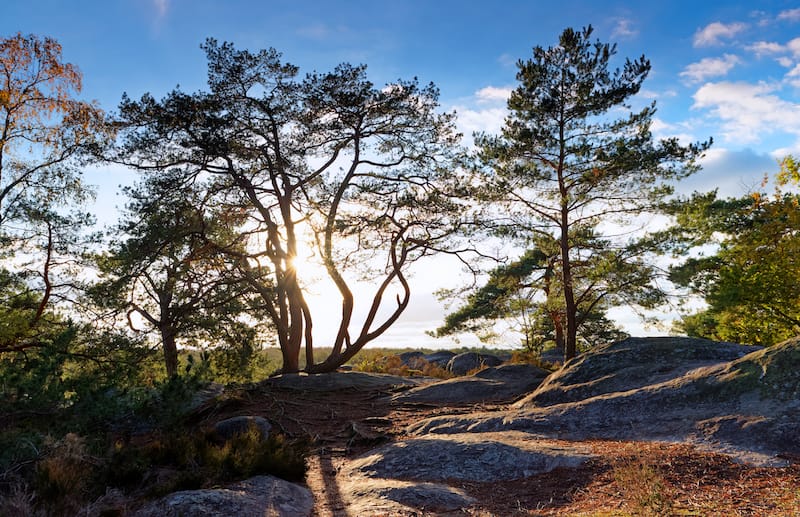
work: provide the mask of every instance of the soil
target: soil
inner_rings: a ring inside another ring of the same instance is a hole
[[[471,507],[447,514],[429,514],[422,510],[417,515],[522,516],[579,515],[600,516],[623,515],[754,516],[800,516],[800,457],[785,458],[791,463],[783,467],[756,467],[734,462],[729,456],[701,451],[688,444],[623,441],[586,441],[580,443],[590,448],[596,457],[577,468],[559,468],[548,473],[510,481],[488,483],[459,481],[457,486],[478,502]],[[314,392],[263,386],[259,388],[230,392],[204,405],[195,413],[197,424],[209,424],[227,417],[242,415],[264,416],[290,437],[312,441],[306,482],[316,499],[315,516],[349,516],[335,475],[348,460],[382,443],[407,438],[405,428],[423,418],[504,409],[504,405],[454,405],[446,407],[391,403],[391,396],[398,391],[390,388],[351,388],[322,392]]]

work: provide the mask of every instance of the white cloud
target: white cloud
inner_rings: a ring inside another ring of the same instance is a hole
[[[778,20],[800,21],[800,8],[795,8],[793,9],[785,10],[779,13],[777,17]]]
[[[758,188],[765,174],[771,174],[777,171],[777,164],[774,158],[766,154],[756,153],[750,149],[732,150],[721,147],[714,146],[708,150],[700,161],[702,169],[696,174],[680,182],[678,189],[683,195],[695,191],[705,192],[717,189],[720,197],[738,197]]]
[[[781,57],[776,59],[777,62],[782,66],[788,68],[792,67],[793,63],[793,62],[790,58],[786,57]]]
[[[660,92],[658,91],[646,89],[642,89],[638,92],[638,96],[647,99],[672,98],[678,95],[677,91],[671,89]]]
[[[685,78],[691,83],[701,82],[707,79],[726,75],[734,66],[742,62],[737,56],[730,54],[726,54],[720,58],[705,58],[698,62],[688,65],[679,75]]]
[[[793,55],[797,57],[800,57],[800,37],[798,37],[788,42],[786,46]]]
[[[785,75],[788,77],[800,77],[800,64],[798,64],[791,70]]]
[[[510,87],[501,87],[487,86],[477,91],[475,94],[479,103],[494,102],[503,101],[501,102],[506,102],[514,89]]]
[[[755,43],[747,46],[745,48],[750,51],[756,54],[756,56],[761,57],[765,55],[782,53],[786,51],[786,47],[776,42],[759,41]]]
[[[800,135],[800,127],[796,122],[800,116],[800,105],[784,100],[774,94],[778,88],[778,85],[723,82],[717,83],[706,83],[695,92],[693,109],[706,109],[721,121],[722,136],[727,140],[741,143],[761,141],[763,135],[780,131],[795,135]]]
[[[633,21],[625,18],[621,18],[617,20],[615,27],[612,29],[611,37],[614,38],[629,39],[637,36],[640,32],[633,25]]]
[[[714,22],[695,32],[693,43],[695,47],[699,47],[720,45],[723,39],[729,39],[746,29],[746,25],[742,23],[738,23],[724,24],[720,22]]]
[[[499,108],[481,109],[477,110],[463,107],[455,107],[457,115],[457,121],[456,123],[458,130],[464,134],[468,144],[471,144],[471,135],[476,132],[485,132],[491,134],[498,134],[503,126],[508,111],[504,108]]]

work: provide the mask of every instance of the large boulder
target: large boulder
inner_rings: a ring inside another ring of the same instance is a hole
[[[402,364],[410,368],[416,369],[421,367],[426,362],[424,357],[424,353],[420,351],[409,351],[398,354],[398,356]]]
[[[535,389],[551,372],[528,364],[509,364],[484,369],[471,376],[459,377],[416,387],[394,396],[392,401],[402,403],[420,403],[438,405],[458,405],[491,402],[511,402]]]
[[[454,352],[447,350],[441,350],[432,353],[424,355],[423,358],[429,363],[434,364],[440,367],[445,368],[451,359],[456,355]]]
[[[483,354],[475,352],[467,352],[453,356],[447,364],[447,370],[456,375],[465,375],[469,372],[484,367],[493,367],[502,364],[502,360],[497,356],[489,354]]]
[[[319,374],[308,374],[304,373],[279,375],[260,382],[260,387],[271,387],[283,389],[290,389],[308,391],[329,391],[343,389],[386,389],[399,386],[412,387],[428,381],[419,379],[403,377],[386,374],[351,371],[334,372]]]
[[[135,517],[177,517],[181,516],[208,517],[224,515],[240,515],[245,516],[268,515],[278,517],[299,517],[311,515],[314,505],[313,496],[309,490],[296,484],[271,476],[258,476],[253,478],[221,488],[176,492],[148,504],[131,514]]]
[[[710,340],[681,337],[657,337],[653,338],[630,338],[596,348],[571,360],[539,386],[537,390],[518,403],[520,407],[545,406],[578,401],[604,394],[627,391],[677,378],[696,368],[728,362],[760,349],[761,347],[715,342]]]
[[[457,434],[467,432],[494,432],[506,430],[518,430],[540,436],[577,440],[594,439],[683,441],[696,443],[709,449],[730,453],[745,461],[756,463],[777,464],[785,461],[780,458],[800,456],[800,370],[800,337],[772,347],[759,350],[731,361],[692,369],[678,377],[623,391],[616,390],[594,395],[590,391],[586,399],[542,407],[534,401],[519,404],[516,411],[431,418],[412,426],[409,432],[420,436],[432,433]],[[614,376],[613,369],[605,375]],[[657,371],[655,381],[661,380]]]
[[[238,416],[226,419],[216,423],[213,428],[215,438],[223,442],[231,439],[238,435],[248,433],[251,429],[255,429],[259,433],[261,440],[266,440],[269,436],[272,426],[265,418],[258,416]]]

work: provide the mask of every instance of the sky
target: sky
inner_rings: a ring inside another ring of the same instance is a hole
[[[684,143],[715,139],[702,164],[704,169],[677,186],[682,192],[717,190],[724,196],[738,196],[758,187],[764,175],[775,173],[778,159],[789,153],[800,154],[800,2],[760,1],[538,1],[400,0],[396,1],[158,0],[5,0],[0,15],[0,38],[20,32],[53,37],[62,44],[64,60],[78,65],[83,74],[82,98],[96,100],[105,111],[114,112],[124,91],[134,99],[149,91],[158,99],[179,85],[185,92],[205,89],[206,63],[200,45],[208,36],[252,50],[274,47],[303,72],[328,71],[340,63],[367,64],[369,77],[376,85],[417,76],[421,83],[433,82],[440,88],[442,109],[457,112],[459,129],[467,136],[476,131],[497,132],[504,121],[506,97],[515,86],[516,61],[530,57],[533,46],[553,46],[564,28],[592,25],[599,40],[616,43],[619,60],[646,55],[653,67],[634,104],[658,103],[652,131],[656,137],[678,136]],[[452,341],[432,339],[423,332],[440,326],[445,309],[432,292],[464,282],[455,264],[434,261],[422,264],[413,280],[412,302],[403,319],[376,345],[447,347]],[[117,207],[125,203],[117,188],[135,178],[129,171],[106,167],[87,172],[87,181],[97,186],[98,198],[94,209],[102,221],[114,222]],[[628,310],[612,314],[633,335],[664,333],[664,328],[644,327]],[[675,314],[659,315],[666,323]]]

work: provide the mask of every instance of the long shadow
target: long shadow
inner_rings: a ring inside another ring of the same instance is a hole
[[[336,477],[336,469],[333,465],[331,456],[327,454],[319,454],[317,457],[324,487],[325,506],[320,505],[321,501],[317,501],[317,517],[348,517],[347,504],[343,501],[341,492]]]

